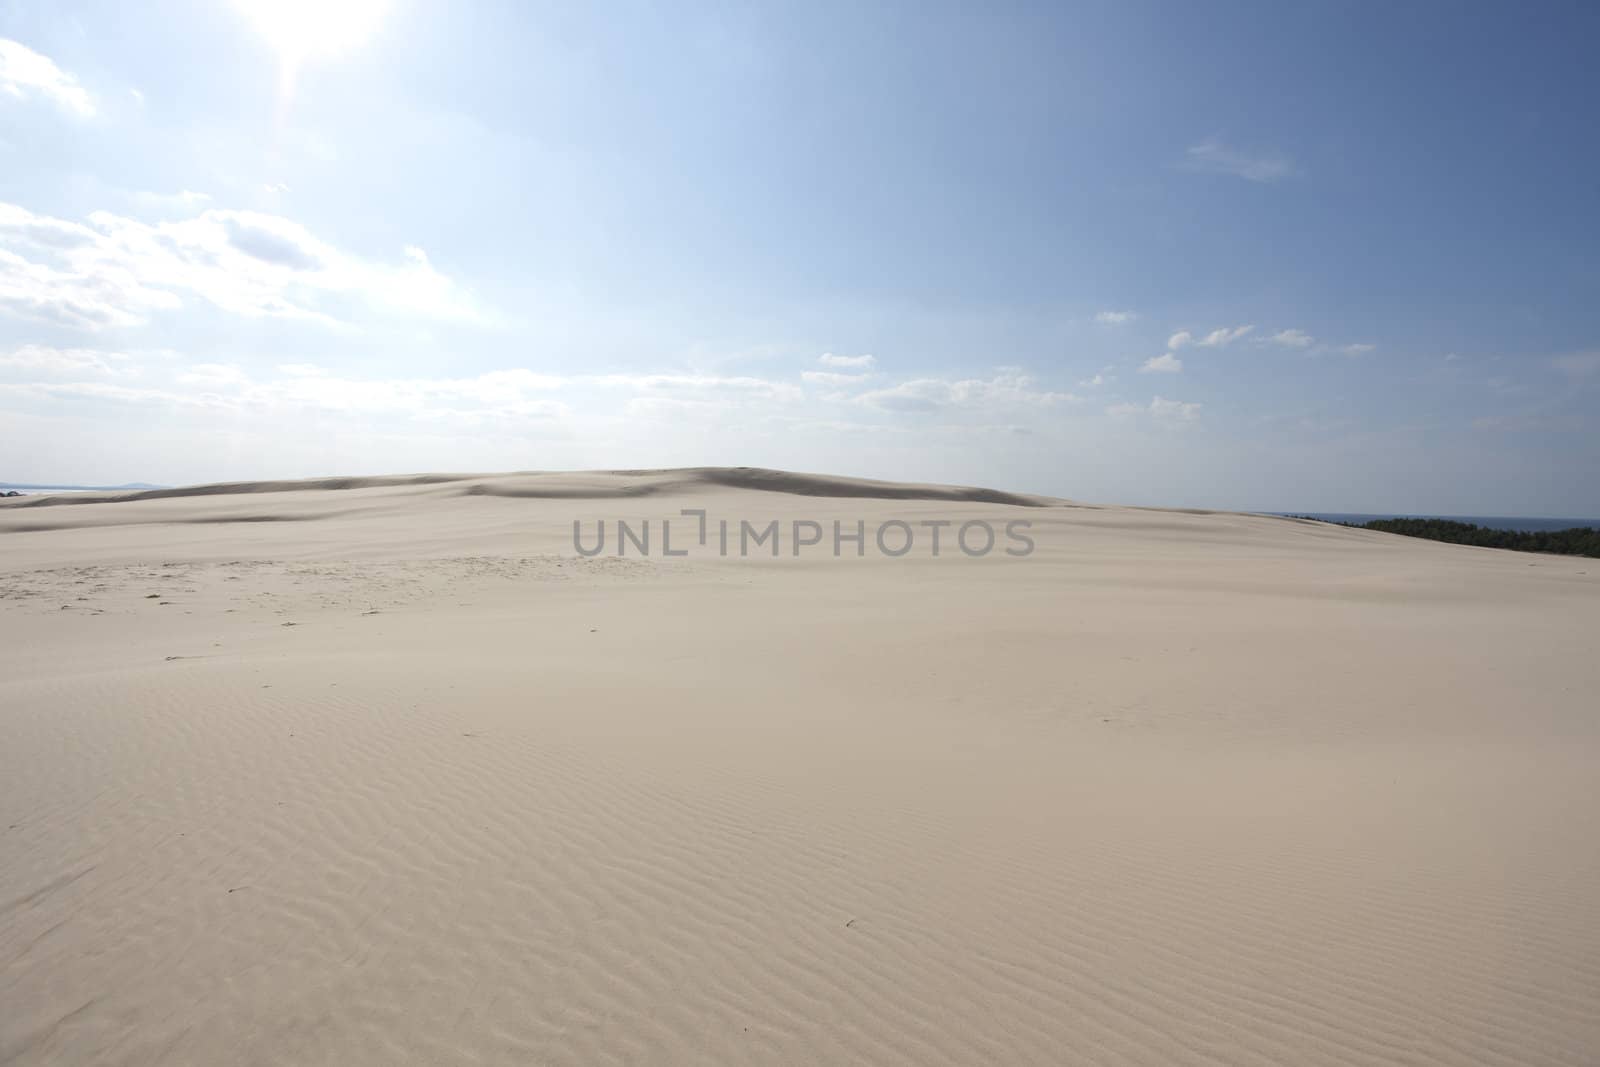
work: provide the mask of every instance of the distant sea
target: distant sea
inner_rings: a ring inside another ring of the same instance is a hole
[[[1374,514],[1318,513],[1312,512],[1286,512],[1273,514],[1312,518],[1330,522],[1360,525],[1377,520],[1401,518],[1415,518],[1438,519],[1472,524],[1489,529],[1526,532],[1545,532],[1580,527],[1600,527],[1600,519],[1485,516]]]
[[[167,487],[146,483],[133,483],[111,486],[61,485],[10,483],[0,482],[0,492],[15,491],[26,494],[48,493],[52,494],[82,492],[114,492],[159,489]]]

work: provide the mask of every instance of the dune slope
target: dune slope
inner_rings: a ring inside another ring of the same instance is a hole
[[[0,504],[0,1063],[174,1063],[1588,1064],[1600,1046],[1600,857],[1588,822],[1597,802],[1600,570],[1593,561],[1456,547],[1267,517],[1086,506],[977,489],[876,483],[770,471],[711,469],[354,479],[234,485]],[[617,550],[617,520],[651,528],[650,553]],[[976,521],[997,533],[993,550],[969,556],[956,537]],[[593,557],[574,550],[575,521],[587,546],[604,520],[609,540]],[[777,523],[778,549],[740,534]]]

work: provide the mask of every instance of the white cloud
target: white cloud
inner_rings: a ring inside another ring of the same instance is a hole
[[[1182,165],[1183,169],[1199,172],[1225,174],[1263,183],[1274,182],[1297,173],[1292,160],[1278,152],[1247,152],[1231,148],[1214,138],[1210,138],[1187,149]]]
[[[164,352],[117,353],[107,350],[31,348],[0,352],[0,423],[13,412],[44,417],[130,418],[106,410],[121,407],[144,425],[158,425],[165,417],[221,418],[236,426],[326,426],[333,415],[351,433],[422,433],[423,427],[452,426],[515,434],[551,432],[567,440],[606,426],[620,429],[643,420],[674,423],[684,430],[739,421],[765,426],[814,424],[826,410],[857,413],[844,426],[870,431],[1012,434],[1041,423],[1077,397],[1044,387],[1018,368],[1001,367],[982,377],[917,379],[862,394],[872,377],[819,370],[808,373],[847,387],[838,397],[791,379],[699,373],[552,373],[525,366],[462,375],[398,374],[366,376],[341,369],[332,356],[315,362],[281,362],[249,356],[187,361]]]
[[[746,376],[724,377],[700,375],[660,374],[638,375],[609,374],[597,376],[582,376],[570,379],[544,378],[553,387],[569,385],[628,389],[665,396],[691,396],[698,394],[742,395],[787,402],[803,399],[802,389],[791,383]]]
[[[629,418],[675,419],[687,416],[714,414],[723,410],[722,406],[712,401],[698,398],[655,396],[633,397],[626,402],[624,409]]]
[[[173,194],[164,194],[146,191],[131,193],[129,199],[143,211],[164,214],[190,215],[212,199],[209,194],[190,190],[182,190]]]
[[[0,370],[35,375],[59,376],[88,374],[111,376],[137,372],[128,354],[79,348],[64,349],[38,345],[25,345],[8,353],[0,353]]]
[[[1154,417],[1182,421],[1191,421],[1197,417],[1202,405],[1197,402],[1184,402],[1166,399],[1157,395],[1151,400],[1150,411]]]
[[[144,365],[156,374],[138,388],[85,378],[117,373],[113,361],[131,358],[89,350],[54,351],[27,348],[0,358],[0,379],[13,378],[12,366],[33,380],[0,382],[0,402],[83,400],[164,407],[199,408],[269,415],[311,411],[430,420],[473,420],[526,417],[545,419],[570,414],[576,404],[595,414],[680,411],[744,411],[764,403],[786,405],[804,398],[794,383],[754,378],[675,374],[550,375],[519,366],[462,377],[353,378],[314,364],[281,364],[265,375],[231,363],[196,363],[168,366],[165,360]],[[57,370],[79,380],[54,381]]]
[[[1308,347],[1314,343],[1314,338],[1302,330],[1296,329],[1285,329],[1271,336],[1268,340],[1273,343],[1286,347],[1303,348]]]
[[[1196,342],[1198,345],[1210,347],[1220,347],[1225,346],[1249,334],[1255,329],[1254,325],[1243,325],[1232,328],[1221,328],[1214,330]]]
[[[1111,405],[1105,409],[1107,414],[1116,417],[1128,417],[1142,415],[1148,415],[1158,420],[1174,422],[1190,422],[1196,419],[1202,405],[1197,402],[1184,402],[1166,399],[1160,396],[1155,396],[1148,405],[1129,403]]]
[[[801,377],[805,383],[822,386],[839,388],[861,383],[869,379],[872,375],[864,374],[850,374],[844,373],[806,370],[802,372]]]
[[[111,383],[74,381],[59,383],[30,382],[0,384],[0,399],[70,400],[87,399],[159,406],[212,407],[226,406],[215,396],[202,393],[156,388],[123,386]]]
[[[1600,373],[1600,351],[1594,351],[1567,355],[1555,358],[1552,362],[1557,369],[1572,377],[1586,377]]]
[[[1137,320],[1137,314],[1131,311],[1099,311],[1094,317],[1095,322],[1102,325],[1123,325]]]
[[[869,354],[854,356],[842,356],[826,353],[819,357],[819,362],[826,366],[846,368],[869,369],[876,367],[875,357]]]
[[[1538,406],[1510,412],[1487,415],[1472,420],[1471,426],[1478,431],[1500,431],[1516,433],[1535,432],[1582,432],[1590,428],[1590,424],[1583,414],[1576,412],[1561,412]]]
[[[213,387],[242,385],[248,383],[248,378],[242,369],[232,364],[200,363],[191,365],[177,374],[175,380],[180,384]]]
[[[1170,352],[1175,352],[1189,345],[1196,345],[1208,347],[1223,347],[1249,334],[1255,329],[1254,325],[1242,325],[1231,328],[1218,328],[1198,339],[1188,330],[1181,330],[1172,334],[1167,340],[1167,347]]]
[[[13,40],[0,38],[0,93],[21,99],[35,94],[50,99],[59,107],[79,117],[92,117],[96,111],[94,100],[73,75],[62,70],[49,58]]]
[[[1081,380],[1078,383],[1079,387],[1088,388],[1097,388],[1103,386],[1111,379],[1103,372],[1096,374],[1090,378]]]
[[[1146,360],[1139,369],[1141,373],[1177,373],[1181,372],[1183,365],[1181,360],[1169,352]]]
[[[125,270],[94,275],[77,271],[56,269],[0,248],[0,313],[57,325],[90,329],[112,326],[128,326],[142,322],[151,310],[178,308],[182,302],[171,293],[146,287]],[[5,220],[0,216],[0,231]]]
[[[925,412],[953,409],[980,410],[1002,408],[1051,406],[1078,400],[1072,394],[1039,389],[1032,378],[1013,368],[1007,368],[991,379],[969,379],[957,380],[930,378],[909,380],[892,387],[865,393],[855,398],[857,402],[885,411],[900,412]]]
[[[1337,345],[1317,342],[1316,338],[1303,330],[1291,328],[1278,331],[1269,336],[1257,338],[1256,344],[1272,344],[1287,348],[1299,349],[1314,355],[1323,355],[1331,353],[1349,356],[1360,355],[1374,350],[1376,346],[1369,343],[1357,343]]]
[[[59,325],[90,329],[141,324],[155,311],[179,308],[186,297],[197,297],[232,314],[339,321],[338,304],[353,298],[367,306],[401,314],[443,318],[474,318],[480,314],[462,289],[434,268],[420,249],[407,247],[400,263],[375,263],[344,253],[289,219],[255,212],[211,209],[188,219],[149,223],[100,211],[81,223],[35,214],[19,206],[0,203],[0,242],[12,248],[0,247],[0,312]]]

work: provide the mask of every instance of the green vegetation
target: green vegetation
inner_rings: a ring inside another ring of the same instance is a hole
[[[1362,524],[1340,523],[1349,526],[1451,543],[1525,551],[1600,558],[1600,530],[1592,527],[1576,527],[1554,531],[1530,532],[1501,530],[1451,520],[1416,518],[1378,519]]]

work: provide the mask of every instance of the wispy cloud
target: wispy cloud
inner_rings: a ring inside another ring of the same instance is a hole
[[[1107,310],[1098,312],[1094,315],[1094,320],[1097,324],[1111,326],[1125,325],[1136,320],[1138,316],[1135,312]]]
[[[1019,367],[1000,367],[984,377],[922,377],[863,392],[875,375],[820,370],[802,372],[807,388],[791,378],[685,372],[558,374],[519,365],[467,375],[358,375],[332,362],[275,362],[257,357],[235,361],[185,359],[173,352],[30,346],[0,353],[0,410],[30,411],[45,417],[102,412],[109,406],[144,409],[153,413],[210,412],[266,421],[322,414],[345,416],[371,432],[426,433],[429,426],[490,427],[507,432],[566,432],[641,419],[664,421],[749,419],[772,424],[813,423],[828,413],[853,413],[843,424],[853,429],[897,428],[898,432],[1019,433],[1039,429],[1078,397],[1043,386]]]
[[[1171,400],[1158,396],[1152,399],[1149,410],[1152,415],[1159,419],[1169,419],[1179,421],[1191,421],[1197,418],[1202,406],[1199,402],[1186,402]]]
[[[1167,399],[1160,396],[1154,396],[1148,405],[1125,403],[1108,406],[1105,410],[1107,414],[1116,417],[1148,416],[1155,419],[1168,422],[1190,422],[1197,419],[1202,405],[1197,402],[1185,402]]]
[[[356,378],[313,364],[283,364],[264,376],[235,364],[202,362],[155,367],[135,386],[120,383],[122,354],[89,350],[23,349],[0,358],[0,372],[17,365],[33,380],[0,383],[0,399],[16,402],[79,399],[161,407],[204,408],[265,414],[305,410],[408,417],[421,420],[531,417],[547,418],[570,413],[574,404],[585,403],[593,410],[655,410],[669,407],[741,409],[755,402],[781,407],[804,399],[801,389],[792,383],[759,378],[676,374],[551,375],[515,366],[463,377]],[[67,373],[76,380],[54,380]]]
[[[845,387],[862,383],[873,376],[866,374],[855,374],[835,372],[806,370],[802,372],[801,377],[804,382],[808,384],[837,388]]]
[[[1297,329],[1286,329],[1273,334],[1268,340],[1272,343],[1285,347],[1300,348],[1306,348],[1311,346],[1315,339],[1304,331]]]
[[[1181,372],[1183,365],[1182,361],[1170,352],[1148,359],[1139,367],[1140,373],[1177,373]]]
[[[14,40],[0,38],[0,93],[21,99],[36,95],[49,99],[65,111],[82,118],[92,117],[96,112],[95,101],[89,92],[81,86],[73,75],[60,69],[51,59]]]
[[[1319,343],[1316,338],[1305,331],[1292,328],[1277,331],[1269,336],[1256,338],[1256,344],[1271,345],[1300,350],[1310,355],[1319,355],[1334,354],[1348,356],[1356,356],[1375,350],[1376,345],[1369,343],[1356,343],[1336,344],[1324,342]]]
[[[859,403],[885,411],[904,412],[929,412],[944,409],[986,409],[1051,406],[1078,400],[1072,394],[1039,388],[1034,379],[1014,369],[1006,369],[990,379],[962,379],[924,378],[910,380],[888,388],[868,392],[855,398]]]
[[[1255,182],[1271,183],[1296,174],[1296,169],[1292,160],[1281,153],[1266,151],[1249,152],[1229,147],[1216,138],[1209,138],[1188,148],[1181,166],[1190,171],[1231,175]]]
[[[1223,347],[1251,333],[1256,328],[1252,323],[1230,328],[1224,327],[1213,330],[1198,339],[1189,330],[1183,330],[1173,333],[1166,342],[1169,351],[1175,352],[1189,345],[1195,345],[1207,347]]]
[[[824,352],[818,359],[823,366],[840,369],[820,371],[808,370],[802,372],[801,377],[804,383],[836,391],[827,399],[840,400],[848,398],[841,391],[853,386],[857,386],[874,377],[872,370],[877,364],[873,355],[842,356]]]
[[[819,362],[826,366],[843,368],[870,369],[876,366],[875,356],[868,354],[853,356],[843,356],[830,353],[823,353],[819,358]]]
[[[193,213],[202,205],[212,200],[211,196],[206,193],[185,189],[173,194],[163,194],[146,191],[136,192],[130,195],[132,200],[142,206]]]
[[[1224,347],[1249,334],[1255,329],[1255,325],[1242,325],[1231,328],[1220,328],[1212,331],[1195,343],[1199,345],[1209,347]]]
[[[1561,372],[1571,377],[1588,377],[1600,373],[1600,351],[1592,351],[1561,356],[1552,360],[1552,364]]]
[[[136,366],[127,353],[78,348],[60,348],[31,344],[0,354],[0,373],[10,374],[43,375],[51,377],[77,375],[112,376],[137,372]]]
[[[1106,408],[1106,413],[1113,418],[1124,419],[1133,416],[1144,416],[1164,422],[1193,422],[1200,417],[1200,405],[1182,400],[1168,400],[1164,397],[1151,397],[1149,403],[1115,403]]]
[[[750,396],[787,402],[801,399],[803,391],[792,383],[750,376],[727,376],[680,374],[649,374],[639,375],[612,374],[595,376],[577,376],[566,379],[540,375],[534,376],[552,388],[589,386],[624,389],[649,393],[661,396],[698,394],[728,396]],[[513,373],[532,375],[532,371],[519,371]]]
[[[91,214],[84,223],[35,214],[19,206],[0,203],[0,313],[81,329],[138,325],[156,311],[181,308],[185,298],[196,297],[232,314],[338,321],[331,298],[355,298],[367,305],[410,316],[468,319],[480,316],[466,292],[433,267],[421,248],[406,247],[398,263],[371,262],[341,251],[287,218],[250,211],[208,210],[195,217],[152,224],[102,211]]]

